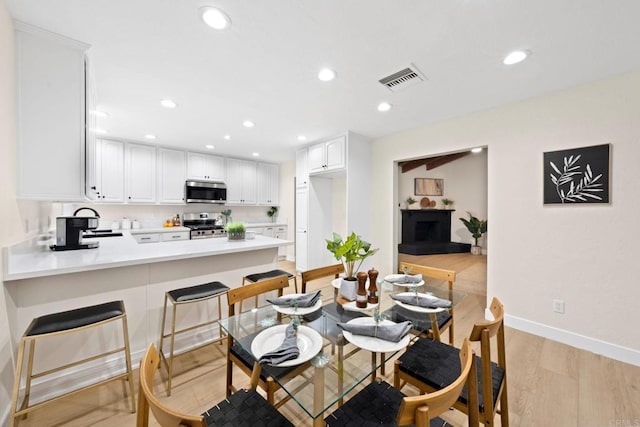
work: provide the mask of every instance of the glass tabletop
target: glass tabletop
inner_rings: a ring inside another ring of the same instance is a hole
[[[320,333],[324,342],[320,353],[307,362],[303,371],[292,377],[285,377],[276,380],[283,390],[313,419],[320,418],[329,407],[338,402],[351,390],[370,376],[381,366],[382,359],[386,360],[393,356],[395,352],[378,357],[375,353],[359,349],[344,339],[341,329],[337,326],[337,322],[347,322],[353,318],[367,316],[371,313],[344,310],[342,306],[335,302],[327,302],[316,312],[299,317],[301,324],[309,327]],[[219,322],[222,327],[243,349],[251,354],[251,344],[255,336],[273,326],[289,323],[292,319],[279,313],[271,305],[255,309],[224,319]],[[266,374],[274,368],[268,365],[263,365],[263,369]]]

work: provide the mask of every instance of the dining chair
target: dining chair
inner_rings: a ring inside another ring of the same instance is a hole
[[[257,362],[253,365],[250,390],[240,390],[212,407],[200,415],[184,414],[169,407],[162,403],[153,393],[154,383],[154,377],[159,367],[160,355],[152,342],[148,348],[140,363],[139,376],[140,385],[139,390],[138,411],[136,427],[148,427],[150,409],[158,423],[163,427],[177,427],[181,426],[198,427],[219,426],[228,425],[236,427],[244,426],[248,427],[257,425],[256,420],[260,420],[264,426],[294,426],[256,391],[256,387],[261,368]]]
[[[381,425],[390,426],[414,425],[418,427],[432,427],[449,425],[438,416],[447,412],[457,399],[466,384],[476,384],[476,371],[472,349],[469,340],[465,338],[459,354],[459,366],[457,376],[440,390],[417,396],[408,396],[384,381],[376,380],[365,387],[325,419],[326,427]],[[470,426],[477,425],[478,421],[478,413],[471,411],[468,416]]]
[[[493,425],[496,412],[501,415],[501,426],[508,427],[509,423],[508,408],[506,363],[504,329],[504,308],[499,299],[494,297],[490,307],[493,320],[475,322],[468,341],[480,343],[480,356],[475,356],[478,374],[477,393],[477,405],[474,405],[468,396],[474,396],[474,391],[463,390],[453,407],[467,414],[471,408],[478,407],[480,422],[486,425]],[[419,338],[395,361],[394,372],[394,386],[399,389],[407,382],[424,392],[437,391],[458,375],[456,361],[459,350],[453,346],[425,338]],[[497,350],[497,363],[491,361],[491,345]]]
[[[344,272],[344,267],[342,263],[316,268],[301,272],[301,292],[306,293],[307,284],[311,281],[323,278],[328,277],[338,278],[340,274]],[[334,296],[337,296],[337,289],[334,288]]]
[[[453,289],[456,276],[456,272],[452,270],[448,270],[409,263],[401,262],[399,265],[399,273],[409,272],[412,274],[421,274],[425,282],[429,279],[447,282],[449,294],[449,300],[453,300]],[[447,329],[449,330],[449,344],[454,345],[454,309],[452,308],[449,310],[445,310],[436,314],[436,321],[431,323],[431,328],[420,332],[439,341],[440,341],[441,333]]]
[[[252,367],[256,360],[249,351],[245,350],[251,348],[251,343],[258,333],[242,338],[240,343],[236,342],[231,335],[228,335],[227,344],[227,371],[226,392],[228,397],[237,390],[233,385],[233,368],[234,364],[251,377]],[[227,297],[230,317],[236,315],[236,304],[240,305],[243,301],[271,291],[277,291],[279,297],[283,295],[283,290],[290,285],[286,274],[278,277],[261,281],[232,289],[228,292]],[[275,392],[281,387],[275,380],[298,375],[307,368],[308,364],[303,364],[298,366],[284,367],[264,366],[259,376],[258,385],[266,392],[269,403],[278,407],[285,403],[289,398],[287,397],[277,403],[275,401]]]

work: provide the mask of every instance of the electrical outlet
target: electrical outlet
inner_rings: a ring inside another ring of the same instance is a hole
[[[564,314],[565,310],[565,305],[563,300],[555,299],[553,301],[553,311],[557,313]]]

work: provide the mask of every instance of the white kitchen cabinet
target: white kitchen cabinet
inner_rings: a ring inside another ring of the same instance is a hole
[[[257,203],[260,205],[268,205],[275,206],[279,205],[279,166],[275,164],[259,163],[257,165],[257,179],[256,183],[257,187]]]
[[[295,252],[295,256],[296,270],[301,272],[309,269],[308,264],[308,255],[307,251],[308,245],[308,238],[307,231],[305,230],[303,231],[296,231]]]
[[[184,187],[186,179],[186,166],[185,151],[161,148],[158,151],[158,178],[159,191],[158,202],[165,204],[184,204]]]
[[[314,145],[308,148],[308,155],[307,162],[309,175],[342,170],[345,168],[346,156],[346,140],[345,136],[342,136]]]
[[[256,172],[257,174],[256,162],[234,159],[227,159],[226,162],[227,173],[226,177],[227,193],[227,204],[256,204]]]
[[[156,201],[156,148],[152,146],[126,143],[125,148],[125,194],[127,202],[144,203],[152,203]]]
[[[178,232],[172,232],[160,233],[161,235],[161,240],[164,241],[176,241],[189,240],[190,238],[190,232],[188,231],[180,231]]]
[[[306,149],[296,150],[296,187],[307,187],[309,179],[308,162],[308,150]]]
[[[296,271],[304,271],[308,269],[308,194],[309,192],[307,188],[298,188],[296,191],[295,206],[295,255]]]
[[[286,240],[287,238],[287,227],[285,226],[278,226],[274,227],[273,237],[280,239]],[[281,258],[286,258],[287,251],[287,247],[279,247],[278,252],[278,257]]]
[[[142,233],[138,234],[131,234],[138,243],[151,243],[160,242],[161,240],[161,233]]]
[[[95,200],[101,202],[111,202],[116,203],[124,201],[124,143],[120,141],[104,140],[96,140],[95,184]]]
[[[85,62],[85,52],[90,46],[15,20],[17,135],[17,197],[24,199],[59,201],[83,201],[85,192],[85,85],[86,81]]]
[[[187,178],[190,179],[203,180],[220,181],[224,181],[225,177],[225,160],[223,157],[213,156],[199,153],[187,152]]]

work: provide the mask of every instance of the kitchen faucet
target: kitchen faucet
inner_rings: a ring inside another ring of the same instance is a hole
[[[80,207],[82,208],[78,208],[73,214],[73,216],[77,216],[77,214],[79,211],[86,210],[84,209],[90,210],[94,213],[95,217],[101,218],[98,212],[94,209],[89,207]]]

